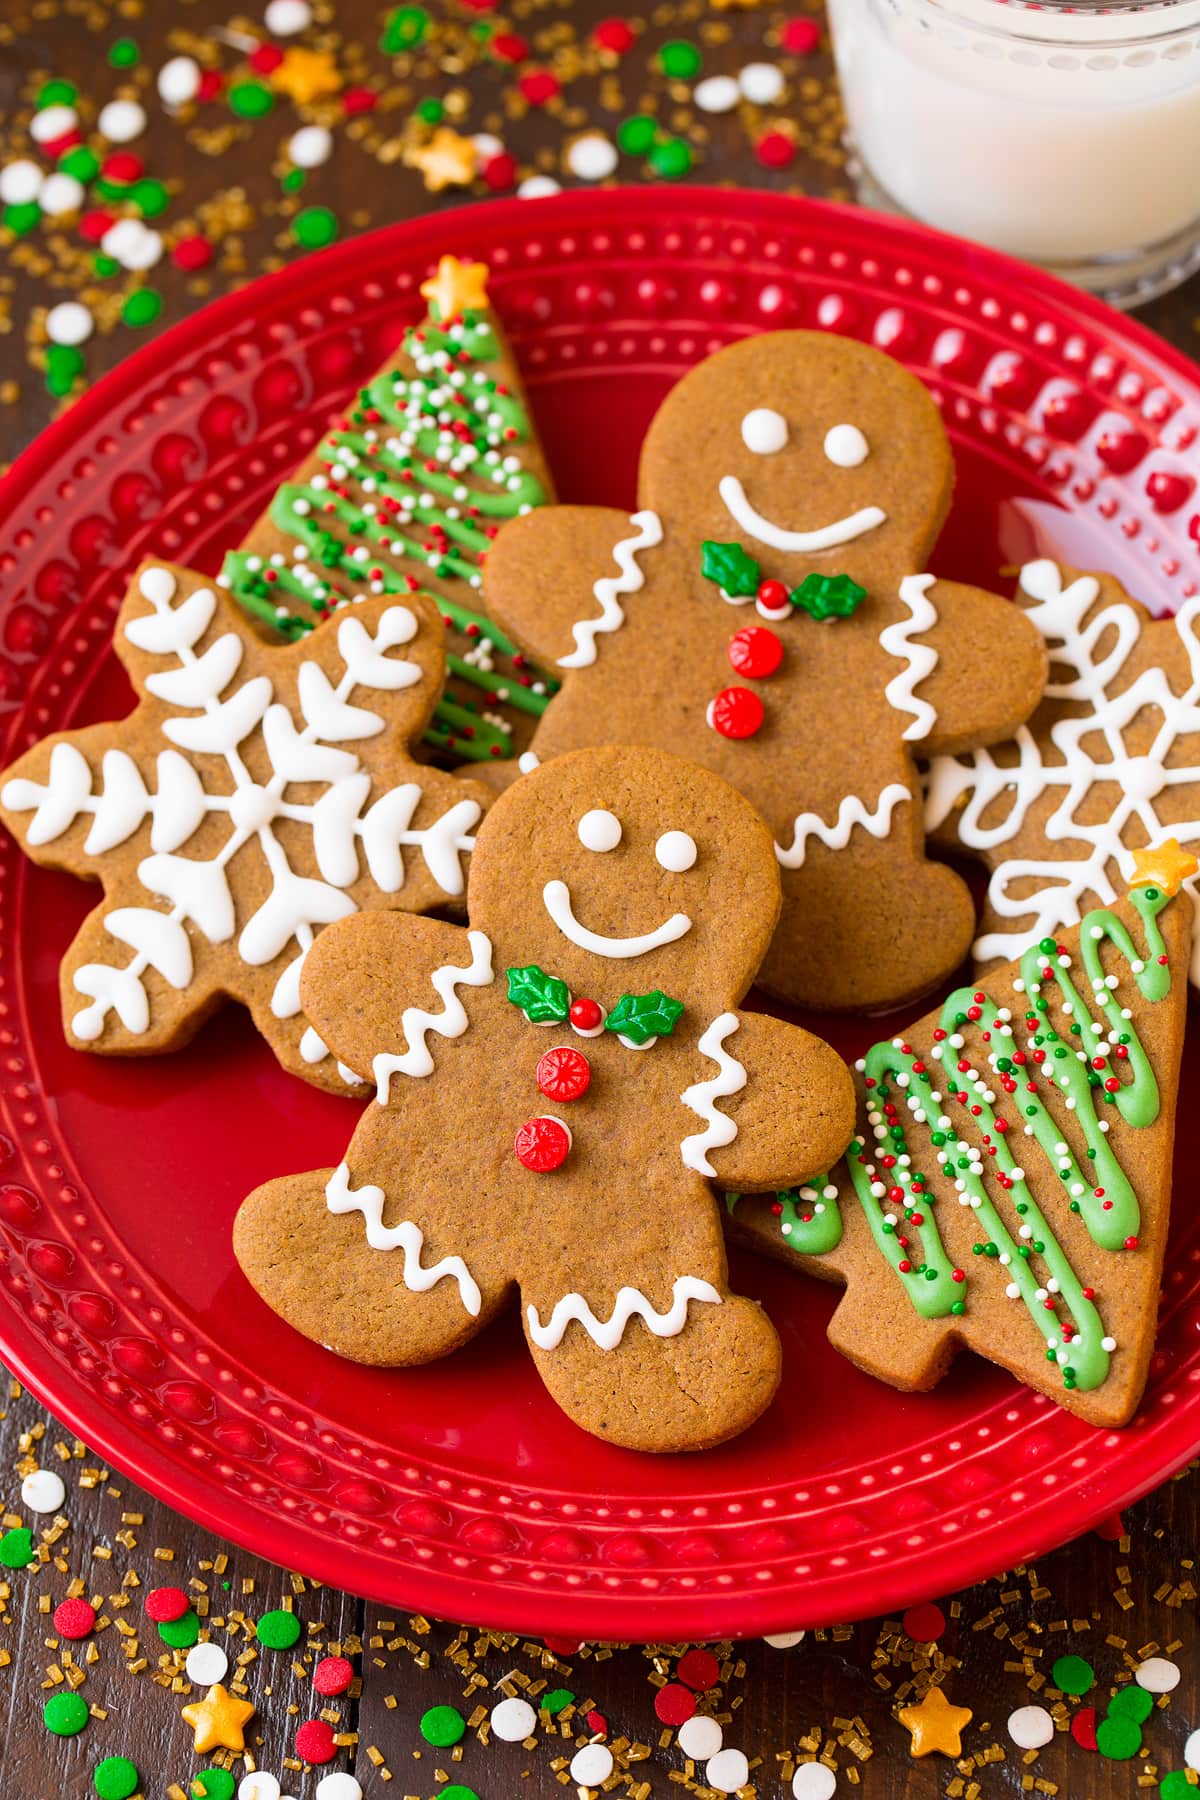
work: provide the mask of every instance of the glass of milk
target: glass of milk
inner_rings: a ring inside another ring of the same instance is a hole
[[[1108,5],[1080,0],[829,0],[835,50],[863,199],[1038,263],[1122,305],[1139,304],[1200,268],[1200,0]]]

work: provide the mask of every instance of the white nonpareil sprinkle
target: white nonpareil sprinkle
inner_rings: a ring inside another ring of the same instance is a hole
[[[206,1688],[223,1681],[228,1670],[228,1657],[219,1644],[208,1642],[199,1642],[189,1650],[185,1665],[188,1679],[198,1686]]]
[[[54,306],[46,316],[46,331],[51,342],[65,346],[76,346],[85,342],[92,334],[94,327],[93,315],[83,303],[76,301],[63,301]]]
[[[0,200],[6,205],[23,205],[39,199],[45,177],[41,166],[28,159],[19,159],[0,168]]]
[[[201,71],[197,62],[190,56],[180,55],[169,60],[159,72],[157,79],[157,90],[164,104],[170,107],[182,106],[195,98],[199,90],[201,79]]]
[[[793,1773],[792,1794],[795,1800],[830,1800],[836,1791],[837,1783],[835,1772],[825,1764],[816,1762],[802,1765]]]
[[[735,1794],[749,1781],[749,1761],[742,1751],[735,1749],[723,1749],[706,1764],[704,1783],[722,1794]]]
[[[38,1514],[54,1514],[60,1510],[66,1498],[66,1489],[61,1477],[54,1470],[37,1470],[26,1476],[22,1482],[21,1496],[24,1506]]]
[[[273,35],[281,37],[293,35],[306,29],[312,20],[312,10],[307,0],[270,0],[264,15],[264,22],[268,31]]]
[[[694,1714],[679,1727],[677,1735],[678,1746],[685,1757],[698,1762],[704,1762],[717,1755],[723,1744],[723,1729],[716,1720],[704,1714]]]
[[[611,140],[598,133],[591,133],[577,139],[569,146],[566,156],[567,167],[573,175],[582,180],[593,181],[601,180],[613,173],[617,165],[618,157],[616,148]]]
[[[1143,1662],[1136,1671],[1135,1677],[1137,1684],[1150,1693],[1157,1694],[1172,1692],[1179,1683],[1182,1675],[1178,1665],[1168,1659],[1160,1657],[1152,1657]]]
[[[111,142],[119,144],[131,142],[141,135],[146,128],[147,118],[143,108],[138,102],[131,100],[114,100],[103,107],[97,120],[97,130]]]
[[[742,95],[753,104],[769,105],[778,100],[784,89],[785,83],[783,73],[775,64],[756,62],[746,65],[740,72],[738,82]]]
[[[531,199],[550,196],[561,191],[560,183],[552,177],[544,175],[535,175],[527,178],[520,183],[517,189],[517,197]]]
[[[78,116],[73,108],[63,105],[52,105],[35,113],[29,127],[30,135],[37,144],[51,143],[73,131],[78,123]]]
[[[128,270],[139,271],[151,268],[160,260],[163,248],[161,234],[148,228],[139,219],[123,218],[115,223],[105,234],[101,242],[101,249]]]
[[[1049,1712],[1041,1706],[1027,1705],[1012,1712],[1007,1723],[1008,1732],[1014,1743],[1021,1749],[1036,1749],[1050,1743],[1055,1734],[1054,1722]]]
[[[741,93],[737,80],[731,76],[711,76],[699,82],[693,91],[693,101],[700,110],[712,114],[726,113],[737,106]]]
[[[43,212],[49,216],[58,216],[79,210],[85,201],[85,188],[76,178],[64,172],[56,171],[45,180],[37,196],[38,202]]]
[[[333,150],[333,137],[328,129],[319,125],[309,125],[301,128],[293,134],[287,146],[287,152],[289,159],[295,167],[305,169],[317,168],[327,162]]]
[[[491,1713],[490,1723],[493,1734],[503,1742],[520,1742],[531,1736],[536,1726],[536,1714],[529,1702],[519,1697],[509,1697],[499,1702]]]
[[[603,1743],[591,1743],[578,1750],[570,1763],[569,1772],[573,1781],[583,1787],[599,1787],[613,1771],[614,1759],[611,1750]]]

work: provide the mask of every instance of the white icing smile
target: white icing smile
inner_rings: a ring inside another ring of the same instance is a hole
[[[692,921],[687,915],[676,913],[651,932],[629,937],[614,937],[596,933],[579,923],[573,912],[569,889],[563,880],[551,880],[544,885],[543,898],[546,911],[560,932],[576,947],[593,954],[615,959],[633,958],[657,949],[680,939],[691,929]]]
[[[858,538],[884,522],[887,516],[883,509],[873,506],[863,508],[841,519],[810,531],[790,531],[775,524],[763,516],[750,504],[739,478],[728,474],[719,481],[719,496],[742,533],[777,550],[804,553],[833,548]]]

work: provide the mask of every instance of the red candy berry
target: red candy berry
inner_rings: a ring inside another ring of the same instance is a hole
[[[335,1757],[336,1749],[332,1727],[324,1719],[313,1719],[305,1722],[298,1730],[295,1739],[295,1753],[302,1761],[311,1765],[319,1765],[327,1763]]]
[[[95,1629],[96,1611],[87,1601],[81,1598],[63,1600],[55,1610],[53,1617],[54,1628],[58,1635],[69,1640],[78,1640],[86,1637]]]
[[[176,1587],[161,1587],[150,1591],[145,1600],[145,1610],[148,1617],[157,1624],[179,1620],[189,1609],[189,1600],[184,1591]]]
[[[708,724],[722,736],[731,739],[744,739],[754,735],[762,726],[764,715],[763,704],[757,695],[748,689],[734,686],[725,689],[710,703],[706,713]]]
[[[571,1149],[572,1137],[568,1127],[560,1120],[548,1114],[529,1119],[519,1128],[514,1141],[514,1148],[518,1159],[524,1167],[532,1172],[553,1172],[564,1163]]]
[[[571,1102],[582,1096],[589,1086],[591,1073],[587,1058],[579,1051],[569,1046],[559,1046],[547,1051],[539,1060],[536,1071],[537,1087],[545,1097],[557,1102]]]
[[[343,1694],[349,1687],[353,1679],[353,1666],[346,1657],[332,1656],[321,1659],[314,1668],[312,1679],[315,1690],[323,1696],[331,1697]]]
[[[604,1009],[596,1002],[589,998],[579,998],[572,1002],[569,1011],[569,1021],[572,1028],[578,1035],[589,1038],[598,1036],[603,1029],[605,1017]]]
[[[791,610],[789,591],[783,581],[768,578],[759,584],[756,594],[757,608],[765,616],[777,619],[787,616]]]
[[[715,1656],[707,1649],[695,1648],[686,1652],[680,1659],[676,1672],[678,1680],[697,1692],[702,1692],[717,1684],[720,1672],[720,1666]]]
[[[729,661],[736,672],[748,678],[762,679],[770,676],[779,668],[784,654],[783,644],[776,634],[767,627],[750,626],[740,629],[731,639],[728,650]]]

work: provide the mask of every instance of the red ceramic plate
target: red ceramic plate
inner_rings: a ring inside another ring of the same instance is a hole
[[[1124,1433],[1097,1432],[967,1357],[933,1396],[903,1398],[855,1371],[824,1344],[833,1290],[743,1258],[735,1280],[764,1298],[785,1340],[785,1385],[765,1420],[732,1447],[694,1458],[642,1460],[577,1433],[540,1390],[513,1319],[447,1362],[416,1373],[376,1373],[341,1362],[277,1324],[234,1267],[229,1225],[242,1195],[268,1175],[339,1160],[354,1108],[283,1077],[239,1014],[227,1011],[182,1055],[125,1064],[71,1053],[58,1025],[57,961],[92,897],[81,883],[25,866],[9,841],[0,844],[0,1123],[2,1142],[0,1345],[6,1360],[87,1443],[186,1513],[255,1551],[386,1602],[517,1629],[603,1639],[758,1634],[892,1609],[1046,1551],[1164,1479],[1200,1448],[1200,1218],[1181,1207],[1172,1239],[1157,1356],[1141,1415]],[[416,289],[442,250],[487,258],[565,497],[632,505],[636,448],[655,405],[686,366],[740,334],[789,324],[870,338],[912,366],[939,396],[958,456],[960,498],[934,565],[941,574],[999,584],[1001,568],[1039,549],[1117,571],[1154,604],[1175,606],[1200,578],[1192,488],[1200,393],[1192,366],[1134,325],[1019,265],[867,214],[749,194],[641,190],[492,204],[402,226],[337,248],[209,307],[130,359],[34,445],[0,491],[0,753],[5,761],[38,734],[123,713],[130,698],[108,640],[127,572],[148,552],[215,570],[273,486],[421,308]],[[1186,1105],[1178,1167],[1188,1200],[1200,1127]],[[842,1047],[855,1052],[879,1027],[842,1031]]]

